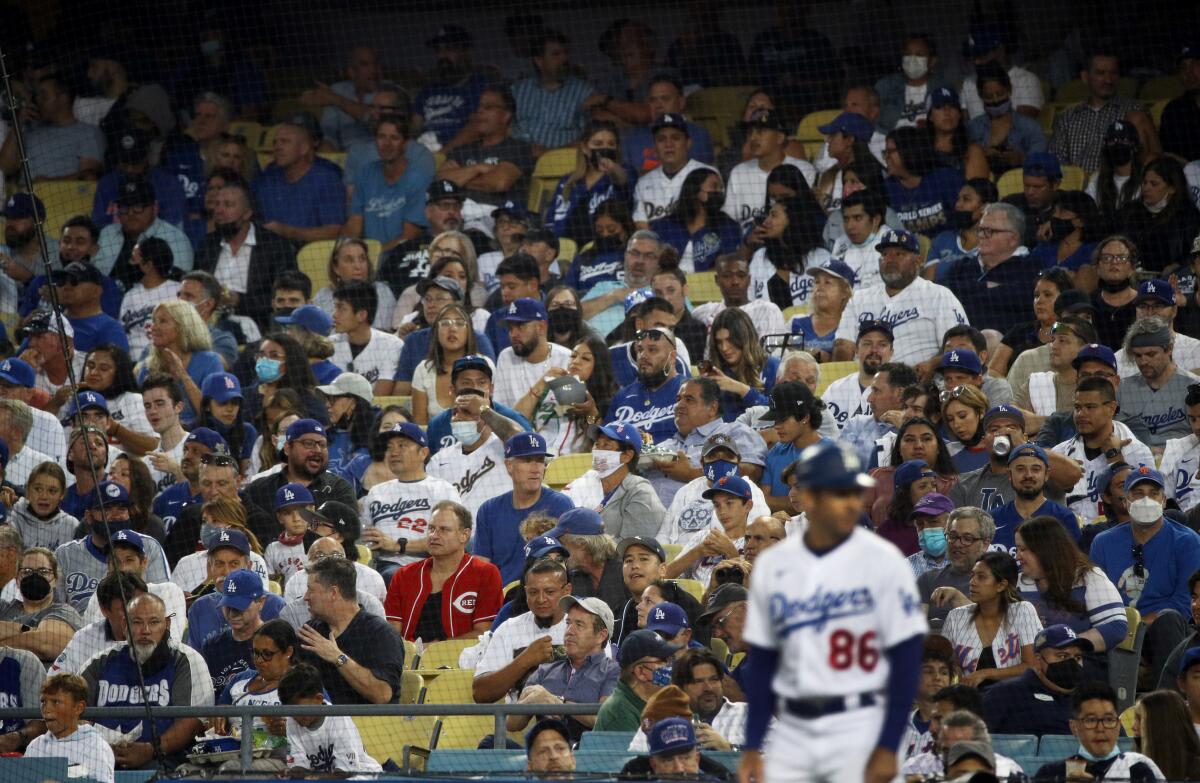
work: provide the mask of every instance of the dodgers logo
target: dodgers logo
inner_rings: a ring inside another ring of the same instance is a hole
[[[773,593],[769,599],[769,612],[772,624],[781,636],[787,636],[793,631],[810,627],[819,632],[832,620],[868,614],[875,610],[875,602],[868,588],[861,587],[838,592],[819,589],[806,599],[794,600],[791,596],[781,593]]]

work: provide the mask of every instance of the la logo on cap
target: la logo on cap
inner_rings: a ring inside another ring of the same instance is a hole
[[[236,582],[227,579],[226,584],[226,593],[236,593]]]
[[[228,531],[222,531],[219,536],[219,541],[225,542],[230,541],[230,537]]]
[[[517,312],[517,306],[515,302],[514,302],[510,304],[509,311],[510,314],[516,314]]]
[[[229,377],[225,377],[225,384],[227,389],[233,389],[235,386],[233,379]]]
[[[665,619],[665,612],[661,608],[655,609],[655,620]]]
[[[1153,293],[1156,292],[1156,289],[1153,282],[1152,281],[1147,283],[1147,292]]]
[[[285,499],[289,500],[294,499],[295,496],[292,490],[288,489],[285,492]]]
[[[109,484],[106,489],[106,493],[111,497],[118,497],[120,493],[119,487],[115,484]]]
[[[121,137],[121,145],[124,149],[128,150],[134,148],[135,141],[132,135],[127,134]]]
[[[950,353],[949,361],[953,363],[957,363],[959,361],[958,356],[956,351]]]

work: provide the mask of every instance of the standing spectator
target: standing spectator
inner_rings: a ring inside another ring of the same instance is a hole
[[[971,30],[967,42],[966,49],[977,71],[985,65],[993,63],[1006,73],[1014,86],[1011,100],[1017,111],[1036,120],[1044,104],[1041,82],[1034,72],[1013,64],[1009,45],[1000,31],[992,27],[980,26]],[[963,103],[972,119],[985,113],[985,103],[981,97],[981,89],[976,75],[969,75],[963,82]]]
[[[1190,435],[1186,409],[1186,398],[1192,385],[1200,379],[1178,367],[1173,359],[1174,339],[1166,321],[1155,316],[1148,316],[1133,323],[1125,339],[1125,351],[1136,363],[1139,373],[1122,380],[1117,397],[1118,405],[1123,412],[1141,418],[1151,433],[1145,443],[1156,451],[1161,450],[1169,438]],[[1149,286],[1148,295],[1155,294],[1155,281],[1142,285]]]
[[[647,228],[651,222],[667,215],[675,205],[684,181],[696,169],[712,167],[697,160],[692,156],[692,141],[687,121],[679,113],[667,113],[656,118],[650,126],[660,166],[639,179],[633,195],[634,209],[632,217],[636,226],[641,229]]]
[[[513,105],[509,109],[517,137],[528,143],[544,149],[566,146],[581,137],[587,111],[596,108],[608,108],[614,98],[599,94],[592,85],[571,75],[567,37],[560,32],[543,28],[531,43],[532,64],[535,75],[514,83],[512,91]]]
[[[725,200],[724,213],[737,222],[743,231],[748,230],[757,218],[762,217],[765,212],[767,177],[779,165],[791,165],[800,170],[810,186],[816,183],[816,170],[809,162],[787,155],[789,129],[780,113],[773,110],[764,110],[755,113],[743,126],[748,136],[747,145],[752,158],[734,167],[729,176],[728,196]]]
[[[1064,760],[1041,765],[1033,780],[1055,780],[1087,774],[1090,780],[1134,781],[1138,783],[1167,780],[1152,759],[1140,753],[1122,751],[1117,742],[1121,728],[1116,692],[1106,683],[1093,682],[1080,687],[1072,696],[1070,728],[1072,733],[1079,741],[1079,750]],[[1080,771],[1068,773],[1068,768],[1080,769]]]
[[[534,168],[535,156],[529,141],[517,137],[513,131],[518,109],[512,94],[503,87],[491,86],[483,91],[469,125],[475,140],[455,148],[436,172],[437,179],[453,182],[469,202],[466,217],[467,225],[491,212],[488,207],[498,206],[508,200],[525,204],[529,178]]]
[[[917,33],[908,35],[903,45],[899,71],[889,74],[875,83],[874,88],[878,94],[881,111],[878,123],[886,132],[902,126],[920,126],[925,122],[931,98],[941,87],[948,86],[941,78],[935,75],[939,60],[935,42],[931,36]]]
[[[1189,129],[1196,127],[1200,122],[1200,46],[1192,43],[1182,47],[1176,58],[1179,80],[1185,92],[1167,103],[1162,112],[1159,125],[1163,151],[1177,156],[1183,160],[1190,161],[1200,159],[1200,144]]]
[[[1079,638],[1067,625],[1052,625],[1038,631],[1033,643],[1033,657],[1024,673],[987,689],[984,695],[984,716],[989,730],[995,734],[1018,733],[1042,735],[1069,733],[1071,696],[1081,684],[1083,675],[1083,655],[1092,648],[1089,641]]]
[[[727,190],[719,174],[712,170],[697,168],[686,176],[680,189],[678,198],[668,214],[662,218],[651,222],[651,229],[679,254],[679,268],[686,273],[708,271],[721,254],[735,251],[741,241],[741,231],[735,221],[720,208],[726,202]]]
[[[1159,157],[1147,163],[1142,173],[1140,198],[1127,204],[1118,216],[1117,221],[1123,231],[1138,248],[1141,256],[1141,269],[1161,273],[1164,269],[1186,263],[1190,257],[1191,242],[1200,230],[1200,214],[1195,205],[1180,163],[1169,157]]]
[[[888,134],[884,155],[888,176],[886,183],[889,206],[894,210],[905,229],[933,237],[948,225],[958,193],[964,182],[963,175],[954,169],[939,166],[927,132],[913,128],[900,128]]]
[[[614,199],[626,205],[630,202],[636,177],[622,160],[617,125],[607,122],[592,122],[585,131],[576,154],[576,164],[574,170],[560,179],[546,215],[546,223],[557,236],[573,239],[581,247],[594,237],[593,224],[598,214],[598,207],[608,201]]]
[[[16,120],[26,127],[23,134],[25,153],[29,160],[30,173],[34,181],[96,179],[103,167],[105,144],[104,136],[96,126],[78,121],[73,113],[74,91],[65,75],[45,74],[37,80],[33,101],[21,108]],[[0,150],[0,169],[10,177],[16,175],[22,164],[15,133],[8,133]]]
[[[99,238],[99,249],[94,257],[94,266],[105,276],[111,277],[127,290],[132,287],[134,274],[130,263],[133,250],[143,238],[158,237],[165,240],[170,246],[175,267],[186,272],[193,268],[193,251],[191,242],[183,232],[158,216],[157,196],[152,184],[144,179],[126,178],[121,185],[116,198],[118,222],[102,227]]]
[[[277,129],[273,144],[273,162],[253,181],[253,191],[261,210],[264,228],[298,244],[336,237],[346,220],[346,199],[340,169],[335,165],[315,155],[321,139],[321,131],[314,117],[305,111],[287,118]]]
[[[425,227],[425,193],[432,180],[432,172],[411,162],[406,149],[406,119],[404,115],[384,114],[376,124],[375,144],[380,160],[364,165],[355,175],[355,184],[346,222],[341,228],[341,236],[362,237],[382,242],[382,251],[388,251],[403,242],[417,238]]]

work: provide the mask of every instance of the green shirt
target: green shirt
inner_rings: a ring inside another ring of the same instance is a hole
[[[640,728],[642,711],[647,703],[624,682],[618,681],[612,694],[600,708],[594,728],[597,731],[624,731],[635,732]]]

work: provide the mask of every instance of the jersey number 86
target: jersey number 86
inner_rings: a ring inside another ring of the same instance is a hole
[[[876,631],[869,631],[857,637],[850,630],[840,629],[833,632],[829,637],[830,647],[828,662],[831,668],[841,671],[852,668],[856,664],[869,673],[878,665],[880,654],[876,644]]]

